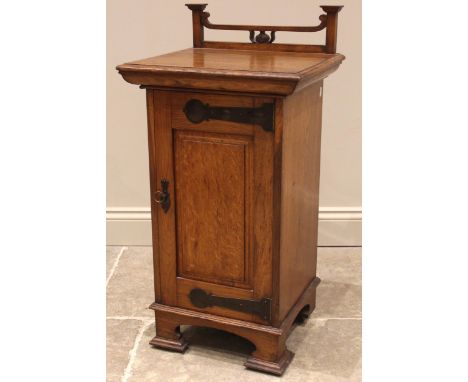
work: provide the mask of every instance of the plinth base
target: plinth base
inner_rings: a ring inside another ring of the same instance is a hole
[[[154,303],[149,307],[155,311],[157,335],[151,340],[150,344],[159,348],[183,353],[187,349],[188,345],[180,333],[180,325],[188,325],[213,328],[226,331],[242,337],[253,343],[256,349],[244,364],[246,368],[279,376],[283,374],[293,358],[294,354],[285,347],[286,340],[295,322],[305,320],[315,307],[316,287],[320,281],[317,277],[303,293],[298,301],[278,327],[260,324],[177,307]]]

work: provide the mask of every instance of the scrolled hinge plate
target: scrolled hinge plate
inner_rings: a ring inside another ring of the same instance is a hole
[[[192,304],[197,307],[202,309],[215,306],[243,312],[250,313],[260,316],[264,321],[269,321],[271,317],[271,299],[267,298],[263,298],[260,300],[249,300],[234,298],[224,297],[213,295],[199,288],[193,288],[189,294],[189,298]]]
[[[195,124],[211,120],[221,120],[240,123],[255,124],[259,125],[266,131],[274,132],[274,103],[265,103],[261,106],[256,108],[242,107],[218,107],[212,106],[197,99],[190,99],[185,105],[183,110],[188,120]]]

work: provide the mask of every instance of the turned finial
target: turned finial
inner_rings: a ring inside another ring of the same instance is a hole
[[[326,37],[326,53],[336,53],[337,37],[338,14],[343,7],[344,6],[320,6],[322,10],[326,12],[327,16]]]
[[[193,29],[193,46],[198,48],[203,47],[204,41],[204,29],[201,18],[204,10],[208,4],[204,3],[200,3],[198,4],[184,4],[192,11]]]
[[[200,3],[196,4],[185,4],[190,10],[195,11],[203,11],[206,7],[209,4],[205,3]]]

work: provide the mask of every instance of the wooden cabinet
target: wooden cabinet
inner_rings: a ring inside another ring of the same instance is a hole
[[[210,24],[204,5],[193,5],[194,48],[117,66],[127,82],[141,85],[147,91],[148,133],[151,187],[155,289],[155,302],[150,306],[155,312],[158,333],[150,343],[158,347],[182,352],[188,347],[179,329],[180,325],[194,325],[218,328],[244,337],[254,343],[256,350],[246,363],[246,367],[281,375],[293,357],[284,343],[295,321],[311,313],[315,306],[315,290],[320,280],[316,276],[316,261],[321,121],[323,79],[338,67],[344,57],[335,53],[337,14],[341,7],[321,7],[327,12],[317,27],[263,27],[269,31],[307,28],[315,30],[327,29],[327,42],[324,46],[272,44],[273,33],[268,36],[260,26],[240,26]],[[249,31],[253,44],[210,42],[203,39],[203,28],[230,29],[241,27]]]

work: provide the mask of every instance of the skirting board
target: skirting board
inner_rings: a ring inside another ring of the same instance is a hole
[[[108,207],[106,212],[107,228],[107,245],[137,245],[148,246],[152,245],[151,230],[151,216],[149,208],[143,207]],[[361,246],[361,237],[362,211],[361,207],[321,207],[319,210],[319,227],[318,246]]]

